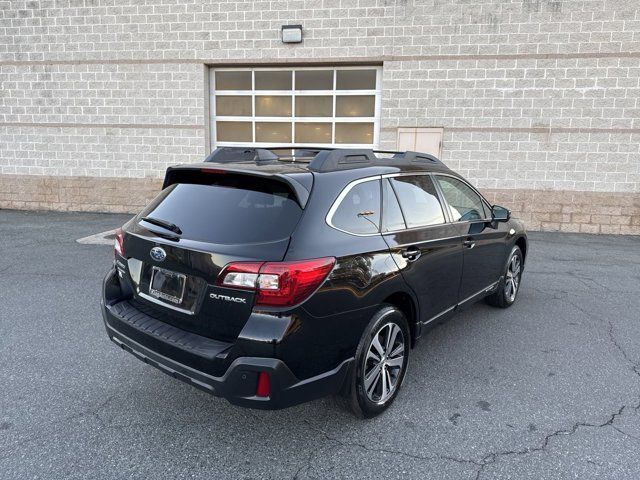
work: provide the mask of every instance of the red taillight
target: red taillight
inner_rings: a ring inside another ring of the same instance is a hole
[[[258,295],[256,301],[258,305],[275,306],[288,306],[297,304],[304,300],[317,288],[330,272],[335,262],[335,258],[324,258],[297,262],[265,263],[260,270],[258,281]]]
[[[270,379],[268,373],[264,372],[259,372],[257,384],[256,389],[256,397],[270,397]]]
[[[241,262],[228,264],[220,274],[216,284],[232,288],[251,289],[256,291],[256,305],[281,307],[296,305],[306,299],[325,279],[335,264],[335,259],[331,257],[318,259],[290,262]]]
[[[122,229],[117,229],[115,233],[114,248],[115,252],[114,252],[116,256],[120,256],[124,257],[125,255],[124,242],[123,237],[123,233]]]
[[[220,274],[216,281],[217,285],[229,287],[254,290],[256,288],[256,284],[260,268],[264,262],[235,262],[227,265]]]

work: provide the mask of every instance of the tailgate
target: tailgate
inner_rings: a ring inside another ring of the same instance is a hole
[[[239,175],[207,175],[206,183],[176,183],[165,188],[147,208],[124,226],[124,246],[126,262],[133,287],[135,300],[153,309],[155,317],[164,322],[207,337],[228,341],[235,339],[251,314],[254,298],[253,291],[217,286],[216,281],[220,272],[228,263],[247,261],[281,261],[285,256],[291,235],[303,212],[293,193],[287,185],[279,181]]]

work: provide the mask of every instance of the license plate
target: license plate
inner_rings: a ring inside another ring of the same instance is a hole
[[[182,303],[185,289],[186,279],[186,275],[159,268],[154,266],[152,269],[149,291],[150,295],[163,300],[176,304]]]

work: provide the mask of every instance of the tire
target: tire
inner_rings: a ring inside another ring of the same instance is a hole
[[[410,346],[410,334],[407,321],[403,313],[394,306],[386,305],[374,314],[364,332],[357,348],[354,365],[344,392],[343,404],[349,407],[355,415],[361,418],[371,418],[385,411],[394,401],[401,387],[407,368]],[[386,346],[390,333],[393,345]]]
[[[497,289],[494,293],[486,297],[485,301],[490,305],[501,308],[508,308],[515,302],[521,284],[523,260],[522,252],[518,246],[514,246],[509,255],[507,262]]]

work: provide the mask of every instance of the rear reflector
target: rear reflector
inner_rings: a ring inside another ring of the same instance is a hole
[[[320,286],[332,269],[335,263],[335,257],[291,262],[240,262],[228,264],[220,274],[216,282],[217,285],[233,288],[247,289],[256,291],[256,305],[280,307],[292,306],[302,302]]]
[[[257,384],[256,389],[256,397],[270,397],[270,379],[268,373],[264,372],[259,372]]]

